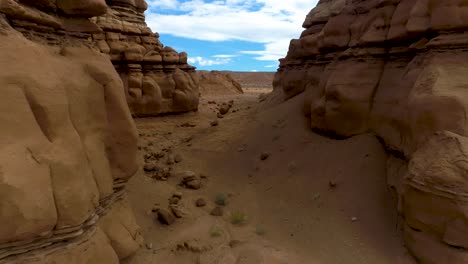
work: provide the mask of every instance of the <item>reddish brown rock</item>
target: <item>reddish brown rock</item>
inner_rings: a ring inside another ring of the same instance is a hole
[[[119,1],[111,1],[106,14],[94,19],[104,32],[93,34],[93,39],[102,53],[108,54],[121,77],[124,84],[127,101],[133,116],[151,116],[165,113],[194,111],[198,109],[199,93],[199,83],[195,68],[187,64],[187,54],[183,52],[179,53],[168,46],[163,46],[159,40],[159,34],[152,32],[145,22],[144,12],[147,6],[144,0]]]
[[[304,112],[310,119],[312,128],[333,137],[347,137],[369,132],[377,135],[391,152],[388,164],[389,184],[399,192],[399,211],[404,220],[404,235],[407,246],[415,257],[423,263],[467,263],[468,249],[466,237],[468,238],[466,196],[468,192],[466,173],[463,164],[468,162],[466,139],[468,135],[467,123],[468,95],[463,87],[467,87],[468,55],[466,51],[468,37],[465,32],[468,27],[468,8],[460,1],[429,0],[425,1],[405,0],[383,1],[374,0],[366,1],[322,0],[308,15],[303,25],[305,29],[299,39],[292,40],[286,57],[280,60],[280,66],[273,82],[275,90],[282,90],[286,99],[305,92]]]
[[[99,27],[90,21],[88,17],[105,14],[107,7],[104,1],[23,1],[8,0],[0,2],[0,85],[2,89],[0,119],[2,126],[0,133],[0,223],[0,263],[94,263],[117,264],[121,258],[131,255],[139,246],[141,237],[122,188],[126,181],[138,171],[137,154],[137,132],[127,105],[121,80],[108,57],[98,52],[91,40],[91,34],[101,31]]]

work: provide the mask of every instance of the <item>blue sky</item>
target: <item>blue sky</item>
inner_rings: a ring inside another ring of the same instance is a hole
[[[302,30],[301,26],[307,13],[317,4],[317,0],[147,0],[149,7],[146,13],[148,26],[154,31],[160,33],[160,39],[163,44],[175,48],[178,52],[185,51],[189,56],[189,63],[201,70],[265,71],[276,71],[278,64],[278,59],[285,56],[291,39],[298,38]]]

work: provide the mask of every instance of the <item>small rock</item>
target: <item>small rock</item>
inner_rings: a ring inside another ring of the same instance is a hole
[[[210,213],[211,215],[216,216],[223,216],[223,208],[219,206],[216,206]]]
[[[218,126],[219,125],[219,121],[218,120],[214,120],[210,122],[210,125],[213,126]]]
[[[159,152],[157,153],[152,153],[152,156],[156,159],[158,160],[164,157],[165,155],[165,153],[163,152]]]
[[[182,171],[177,173],[177,177],[183,178],[182,179],[182,183],[184,183],[192,180],[197,178],[197,174],[196,173],[192,171],[186,170],[187,171]]]
[[[186,187],[192,189],[197,190],[201,188],[201,181],[198,177],[198,179],[196,179],[186,182],[185,185]]]
[[[218,112],[217,115],[218,118],[224,118],[224,115]]]
[[[155,204],[157,205],[154,205],[151,211],[151,212],[156,213],[157,213],[160,209],[159,205]]]
[[[216,101],[208,101],[208,104],[216,104]]]
[[[181,123],[180,127],[196,127],[196,124],[194,124],[190,122],[187,122],[182,124]]]
[[[171,212],[172,212],[175,217],[180,218],[181,218],[187,215],[188,214],[177,205],[173,204],[174,205],[170,205]]]
[[[181,184],[182,185],[188,188],[197,190],[201,188],[201,178],[198,176],[193,172],[189,171],[184,171],[186,172],[182,172],[181,175],[182,179]]]
[[[193,140],[194,137],[193,136],[189,136],[189,137],[184,138],[183,137],[182,142],[187,143]]]
[[[169,225],[173,224],[175,222],[175,218],[174,215],[167,210],[165,209],[160,209],[157,211],[157,215],[158,219],[162,224]]]
[[[358,220],[357,217],[352,217],[351,220],[352,222],[356,222]]]
[[[176,197],[182,199],[183,194],[180,192],[175,192],[172,196],[172,197]]]
[[[195,205],[198,207],[204,207],[206,205],[206,201],[202,198],[200,198],[196,200]]]
[[[337,182],[336,182],[332,180],[330,180],[329,183],[329,188],[332,189],[336,188],[337,186]]]
[[[176,154],[174,157],[174,159],[175,163],[179,163],[182,162],[182,156],[180,154]]]
[[[224,103],[220,106],[219,113],[223,115],[227,114],[232,106],[233,105],[231,105]]]
[[[146,163],[144,166],[144,171],[147,172],[153,172],[158,170],[159,169],[157,165],[153,163]]]
[[[147,243],[146,246],[147,249],[151,250],[153,248],[153,244],[151,243]]]
[[[265,160],[269,158],[271,154],[266,152],[264,152],[260,155],[260,159],[263,160]]]
[[[178,202],[182,199],[178,197],[174,197],[174,196],[170,198],[169,199],[169,204],[171,205],[178,204]]]
[[[234,248],[242,244],[243,243],[239,240],[232,240],[229,242],[229,246],[232,248]]]
[[[186,241],[182,243],[177,244],[176,249],[178,251],[189,251],[195,253],[202,253],[208,251],[212,249],[210,246],[204,246],[200,245],[198,240],[194,240],[192,241]]]

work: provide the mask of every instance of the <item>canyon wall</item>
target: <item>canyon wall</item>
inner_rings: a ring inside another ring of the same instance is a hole
[[[54,263],[87,264],[115,264],[139,249],[142,239],[125,194],[125,182],[138,171],[137,152],[137,133],[125,98],[123,82],[108,57],[95,48],[92,38],[92,34],[102,34],[102,30],[88,18],[105,14],[108,6],[104,0],[73,1],[69,0],[0,0],[0,86],[2,90],[0,103],[0,196],[0,263],[50,264]]]
[[[399,197],[398,210],[402,218],[404,238],[407,248],[420,263],[468,263],[468,125],[467,121],[468,91],[468,6],[464,1],[452,0],[322,0],[307,16],[303,25],[305,29],[299,38],[291,41],[287,56],[280,60],[280,66],[273,82],[276,91],[283,90],[286,99],[305,92],[304,113],[309,118],[311,126],[315,131],[337,138],[345,138],[364,133],[374,133],[387,148],[389,154],[387,176],[390,188],[396,191]]]
[[[126,97],[131,111],[134,116],[151,116],[165,113],[193,111],[198,109],[199,96],[198,77],[193,66],[187,65],[187,54],[183,52],[179,53],[170,47],[161,45],[158,33],[153,33],[145,22],[144,11],[148,8],[145,0],[107,0],[109,7],[106,14],[91,19],[104,30],[103,32],[92,34],[92,37],[100,51],[109,56],[123,81]]]

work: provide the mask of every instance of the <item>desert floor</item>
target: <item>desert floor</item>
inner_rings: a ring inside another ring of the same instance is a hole
[[[308,126],[308,121],[301,112],[301,95],[281,104],[275,103],[259,102],[259,95],[266,91],[259,89],[247,89],[243,95],[205,96],[201,98],[199,111],[185,114],[135,119],[140,135],[141,157],[153,153],[165,153],[155,163],[160,169],[172,167],[171,176],[164,180],[156,180],[142,170],[128,185],[129,197],[146,241],[137,254],[123,263],[130,264],[156,263],[173,264],[258,264],[329,263],[358,264],[413,263],[407,255],[400,236],[394,198],[386,183],[386,154],[379,142],[371,135],[358,136],[345,140],[332,140],[313,133]],[[157,213],[151,212],[154,207],[168,209],[169,200],[175,192],[183,195],[178,204],[182,216],[170,225],[163,225],[157,219]],[[201,189],[193,190],[180,186],[182,172],[188,170],[203,176]],[[222,118],[217,126],[211,126],[210,122],[217,119],[216,104],[208,104],[213,100],[219,103],[235,100],[230,112]],[[227,202],[222,208],[224,216],[214,216],[209,213],[216,207],[215,200]],[[168,166],[166,156],[179,155],[182,161]],[[195,201],[201,197],[207,202],[205,207],[196,207]]]

